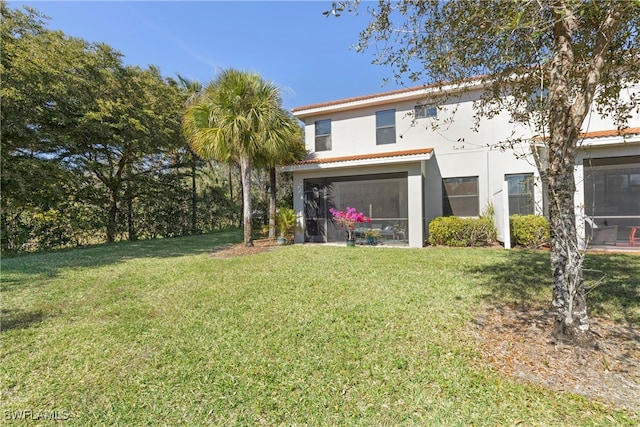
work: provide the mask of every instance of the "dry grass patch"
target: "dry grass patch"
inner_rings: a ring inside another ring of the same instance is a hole
[[[550,336],[554,314],[547,308],[508,304],[489,308],[477,319],[474,334],[478,340],[482,355],[502,374],[559,391],[579,394],[614,406],[626,408],[633,411],[640,411],[640,330],[602,317],[591,317],[592,329],[598,338],[598,350],[570,347],[554,341]]]

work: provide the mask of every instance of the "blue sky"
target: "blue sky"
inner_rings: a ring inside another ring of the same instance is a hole
[[[358,34],[366,25],[368,19],[365,15],[355,16],[345,14],[339,18],[327,18],[321,13],[331,7],[331,1],[54,1],[11,1],[9,5],[15,8],[24,4],[33,7],[51,18],[48,27],[91,42],[103,42],[121,52],[125,63],[145,67],[151,64],[159,67],[163,75],[174,77],[178,74],[205,83],[214,78],[220,70],[230,68],[256,72],[282,89],[283,104],[288,109],[305,105],[392,90],[400,87],[392,82],[385,84],[384,79],[393,80],[391,70],[387,67],[372,65],[374,50],[358,53],[351,47],[358,42]]]

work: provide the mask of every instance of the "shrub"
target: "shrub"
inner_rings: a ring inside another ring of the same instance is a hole
[[[544,245],[549,242],[550,234],[550,230],[549,223],[546,217],[535,215],[516,215],[510,217],[511,240],[512,244],[529,248],[536,248]]]
[[[294,233],[297,227],[297,218],[295,210],[291,208],[285,207],[280,207],[276,214],[276,223],[279,230],[280,236],[292,242]]]
[[[463,239],[463,237],[465,226],[465,220],[461,218],[452,216],[450,217],[439,217],[432,220],[429,224],[429,244],[434,245],[459,246],[465,246]]]
[[[49,249],[66,246],[71,240],[72,230],[69,223],[69,218],[59,211],[55,209],[49,209],[49,210],[32,214],[32,227],[30,240],[37,243],[36,247],[40,250]]]
[[[483,216],[477,219],[470,219],[471,223],[469,239],[469,246],[486,246],[495,243],[497,239],[497,229],[492,218]]]
[[[429,225],[429,244],[461,247],[468,246],[483,246],[492,244],[496,241],[497,231],[492,219],[488,217],[474,218],[463,218],[451,216],[449,217],[438,217],[431,221]]]

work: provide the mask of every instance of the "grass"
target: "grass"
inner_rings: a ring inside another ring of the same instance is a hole
[[[208,253],[217,246],[242,239],[238,231],[203,236],[111,245],[13,258],[2,260],[2,415],[6,422],[13,416],[62,416],[68,425],[446,425],[634,425],[640,417],[574,395],[551,392],[540,387],[520,384],[498,375],[480,357],[468,332],[481,305],[494,301],[549,302],[548,254],[541,252],[432,248],[420,249],[289,246],[257,255],[230,259],[212,258]],[[586,259],[594,284],[603,270],[608,278],[590,293],[592,312],[640,326],[640,256],[598,255]]]

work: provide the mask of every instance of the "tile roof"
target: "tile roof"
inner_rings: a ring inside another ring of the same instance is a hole
[[[338,157],[311,157],[296,163],[293,165],[321,164],[326,163],[331,163],[363,160],[409,156],[430,154],[433,152],[433,148],[425,148],[419,149],[397,151],[365,154],[361,155],[344,156]]]
[[[640,134],[640,127],[633,127],[635,128],[614,129],[581,133],[579,138],[595,138],[616,136],[631,135],[636,134]]]
[[[587,139],[600,138],[620,136],[633,135],[640,134],[640,127],[630,127],[632,128],[617,129],[599,130],[601,131],[584,132],[579,134],[579,139]],[[539,136],[534,138],[534,140],[539,141],[547,141],[549,138],[549,136]]]
[[[460,82],[440,82],[409,87],[371,94],[324,102],[292,108],[291,111],[294,115],[303,115],[302,112],[309,110],[313,110],[352,104],[364,101],[372,101],[381,98],[385,98],[394,97],[400,95],[415,93],[423,98],[429,91],[439,90],[450,91],[460,87],[465,84],[474,84],[479,83],[488,76],[482,75],[466,79]]]
[[[405,88],[389,91],[343,99],[324,102],[303,106],[292,108],[291,110],[294,114],[300,111],[334,106],[344,104],[373,99],[384,96],[391,96],[416,91],[428,89],[430,86],[425,85],[421,86]]]

